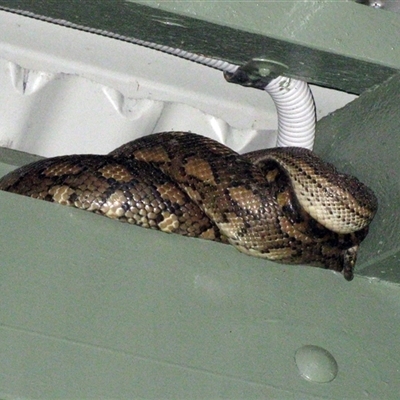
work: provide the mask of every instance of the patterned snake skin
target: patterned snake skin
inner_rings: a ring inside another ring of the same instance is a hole
[[[308,150],[300,148],[276,148],[240,155],[218,142],[193,133],[165,132],[147,136],[126,144],[107,155],[75,155],[50,158],[21,167],[0,179],[0,189],[44,200],[80,208],[143,227],[229,243],[243,253],[284,263],[313,265],[342,272],[346,280],[351,280],[360,242],[364,239],[377,209],[377,200],[372,191],[354,177],[338,173],[332,165],[323,162]]]

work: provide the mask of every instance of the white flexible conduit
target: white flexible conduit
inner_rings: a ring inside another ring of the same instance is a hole
[[[315,132],[315,123],[316,119],[314,101],[310,90],[306,82],[281,76],[271,81],[265,88],[265,89],[271,96],[276,106],[278,115],[278,126],[277,147],[295,146],[304,147],[312,150],[314,142]],[[0,6],[1,10],[79,30],[121,40],[157,50],[166,53],[223,71],[234,72],[239,66],[218,59],[210,58],[183,50],[154,43],[138,39],[99,29],[73,23],[69,21],[61,19],[57,19],[27,11]]]
[[[310,88],[306,82],[285,77],[280,76],[269,83],[265,89],[271,96],[276,106],[278,115],[278,133],[276,146],[281,147],[294,146],[303,147],[312,150],[314,145],[316,120],[314,100]]]

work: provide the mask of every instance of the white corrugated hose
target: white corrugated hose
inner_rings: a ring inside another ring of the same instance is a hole
[[[278,115],[278,133],[276,147],[282,147],[293,146],[304,147],[311,150],[313,149],[315,134],[315,125],[316,121],[314,100],[310,88],[306,82],[285,77],[280,76],[269,83],[265,89],[271,96],[276,106]]]

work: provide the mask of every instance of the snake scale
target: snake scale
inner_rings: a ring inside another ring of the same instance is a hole
[[[0,180],[0,189],[39,199],[76,207],[140,226],[178,234],[229,243],[243,253],[284,263],[313,265],[341,272],[347,280],[351,280],[359,246],[367,234],[369,225],[377,211],[377,199],[371,190],[354,177],[340,173],[330,164],[325,163],[310,151],[302,148],[279,148],[262,150],[240,155],[214,140],[189,132],[164,132],[143,137],[123,145],[107,155],[73,155],[50,158],[26,165],[8,174]]]

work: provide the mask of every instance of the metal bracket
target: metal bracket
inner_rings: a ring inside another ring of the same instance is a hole
[[[254,58],[244,65],[238,68],[233,72],[224,71],[224,78],[229,82],[238,84],[246,87],[250,87],[263,90],[271,81],[279,76],[283,75],[286,70],[288,70],[288,66],[281,63],[263,58]]]

